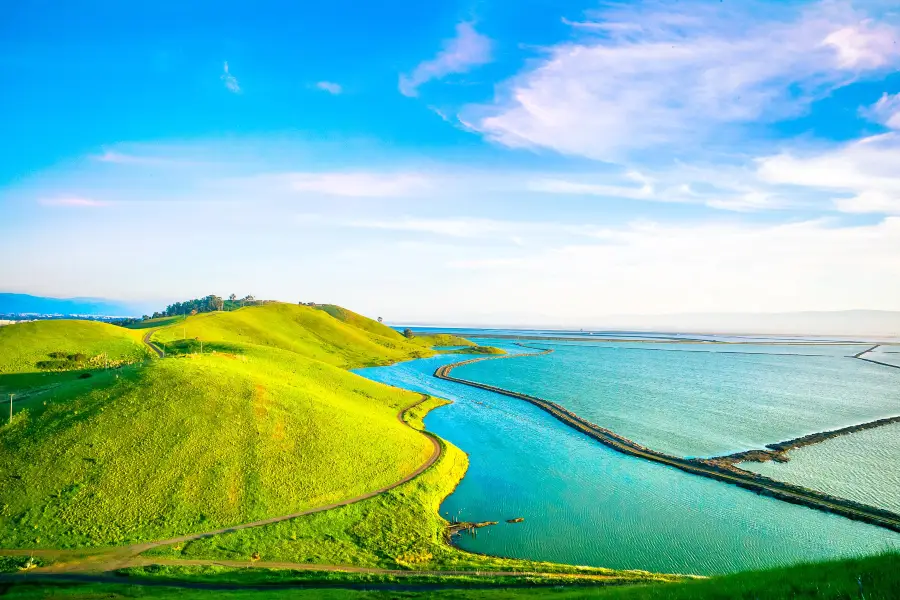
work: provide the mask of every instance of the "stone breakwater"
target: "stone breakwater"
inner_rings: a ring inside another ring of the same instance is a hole
[[[896,513],[769,478],[737,467],[728,462],[719,462],[715,459],[686,459],[651,449],[612,431],[590,422],[556,403],[538,397],[455,377],[451,373],[457,367],[486,360],[498,360],[548,354],[554,350],[537,348],[518,344],[523,347],[534,349],[541,352],[475,358],[439,367],[433,375],[437,378],[489,391],[528,402],[545,411],[563,423],[618,452],[678,469],[688,473],[727,483],[784,501],[828,512],[900,532],[900,516]]]
[[[829,431],[819,432],[784,441],[766,445],[766,450],[750,450],[713,458],[708,460],[719,463],[732,465],[743,462],[787,462],[789,458],[788,454],[790,450],[822,442],[832,438],[896,423],[900,423],[900,416],[893,416]]]

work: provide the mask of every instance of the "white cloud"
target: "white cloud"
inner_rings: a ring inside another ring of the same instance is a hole
[[[864,108],[861,112],[868,118],[882,124],[891,129],[900,129],[900,93],[892,95],[884,93],[880,99],[872,106]]]
[[[758,163],[758,174],[763,181],[775,184],[799,186],[822,191],[844,193],[843,197],[835,198],[835,208],[845,212],[868,212],[892,214],[900,214],[900,133],[891,132],[849,143],[839,147],[803,156],[786,153],[760,159]]]
[[[440,79],[451,74],[468,72],[471,68],[491,61],[491,42],[489,38],[478,33],[470,23],[463,22],[457,25],[455,37],[445,42],[443,50],[437,54],[435,58],[421,63],[408,75],[401,75],[399,79],[399,91],[406,96],[416,96],[418,92],[418,87],[427,82],[436,79]]]
[[[96,200],[89,198],[77,196],[60,196],[58,197],[42,198],[38,200],[39,204],[46,206],[61,207],[86,208],[94,208],[108,206],[110,202]]]
[[[425,176],[413,173],[384,174],[367,172],[328,172],[324,173],[293,173],[281,176],[292,190],[300,192],[311,192],[337,196],[356,197],[403,197],[425,192],[431,188],[431,181]]]
[[[242,91],[238,81],[230,72],[227,60],[224,64],[224,69],[220,78],[224,83],[225,87],[230,91],[234,93],[239,93]]]
[[[550,148],[560,152],[614,161],[634,150],[663,147],[678,153],[691,143],[699,145],[729,137],[729,126],[778,120],[802,113],[813,100],[876,69],[882,72],[900,64],[900,47],[892,41],[898,37],[898,29],[886,23],[874,23],[845,4],[827,1],[800,11],[785,5],[697,3],[666,5],[650,3],[631,8],[620,5],[590,14],[587,22],[578,24],[579,40],[549,48],[547,56],[501,87],[502,92],[491,106],[466,107],[461,118],[490,139],[509,146]]]
[[[315,86],[317,89],[321,90],[333,95],[338,95],[342,93],[343,89],[341,85],[337,83],[328,81],[320,81],[315,84]]]
[[[829,34],[823,42],[826,46],[830,46],[836,50],[839,66],[846,69],[869,68],[877,68],[887,65],[897,53],[896,43],[897,31],[892,27],[869,20],[863,20],[857,24],[842,28]]]

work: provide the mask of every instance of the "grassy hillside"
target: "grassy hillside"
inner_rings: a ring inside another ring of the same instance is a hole
[[[0,327],[0,374],[23,373],[58,370],[70,370],[104,366],[99,357],[104,354],[112,362],[133,362],[147,359],[149,355],[139,333],[101,322],[72,320],[49,320],[22,323]]]
[[[177,535],[284,514],[350,497],[392,483],[424,462],[431,452],[431,443],[396,420],[398,410],[419,400],[420,396],[369,382],[345,371],[280,350],[252,348],[242,355],[215,354],[154,361],[145,367],[122,371],[121,376],[88,389],[65,388],[49,399],[39,396],[25,403],[0,438],[0,547],[64,547],[115,544]]]
[[[410,340],[414,343],[428,347],[444,347],[467,346],[476,346],[477,344],[465,338],[448,334],[434,334],[432,335],[416,335]]]
[[[420,395],[377,384],[339,368],[376,364],[428,354],[422,347],[387,338],[331,317],[328,313],[303,306],[272,304],[225,313],[201,314],[161,327],[152,334],[174,352],[167,357],[81,379],[77,373],[13,374],[0,377],[41,379],[23,382],[13,422],[0,428],[0,547],[75,547],[114,544],[161,538],[282,515],[348,498],[391,484],[421,465],[432,453],[431,441],[397,421],[398,411],[421,400]],[[140,337],[145,333],[99,323],[54,321],[4,327],[0,332],[7,351],[2,354],[6,370],[24,369],[48,350],[81,353],[107,352],[112,357],[148,357]],[[199,345],[194,336],[205,340],[204,354],[191,354]]]
[[[280,303],[274,303],[263,306],[243,308],[235,311],[205,313],[193,316],[180,323],[161,328],[154,333],[152,339],[166,345],[177,340],[198,338],[206,343],[222,343],[228,345],[251,345],[278,348],[339,367],[348,368],[388,364],[398,360],[428,356],[432,352],[416,344],[411,344],[400,336],[388,336],[373,332],[367,323],[363,329],[333,317],[326,311],[306,306]]]
[[[321,304],[314,307],[325,312],[337,319],[358,328],[389,339],[400,340],[405,340],[404,336],[392,328],[379,322],[339,306],[330,304]]]

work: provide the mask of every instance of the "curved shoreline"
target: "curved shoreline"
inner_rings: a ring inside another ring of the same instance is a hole
[[[614,432],[590,422],[556,403],[538,397],[455,377],[450,374],[457,367],[481,361],[550,354],[553,349],[541,349],[538,353],[517,354],[471,359],[439,367],[433,374],[437,378],[489,391],[525,401],[543,410],[570,427],[621,453],[676,468],[682,471],[727,483],[784,501],[828,512],[888,529],[900,533],[900,514],[837,497],[800,486],[779,481],[738,468],[731,464],[719,464],[713,459],[686,459],[648,448]],[[517,344],[523,347],[537,349],[521,344]]]

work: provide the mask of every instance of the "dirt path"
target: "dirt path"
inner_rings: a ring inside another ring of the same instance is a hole
[[[400,480],[389,485],[351,498],[289,514],[178,537],[116,548],[67,550],[35,549],[0,550],[0,555],[10,555],[42,557],[55,561],[52,565],[31,570],[28,574],[91,573],[105,573],[131,566],[154,564],[190,564],[177,560],[161,563],[163,559],[139,558],[140,554],[156,547],[192,541],[251,528],[260,527],[326,511],[358,502],[383,494],[410,481],[435,464],[442,454],[443,447],[438,437],[427,431],[415,429],[403,419],[406,414],[430,398],[423,393],[420,400],[397,413],[397,420],[427,437],[432,442],[432,452],[429,458],[415,470]],[[337,565],[315,565],[320,570],[346,570],[350,568]],[[209,564],[219,564],[219,561],[209,561]],[[249,566],[247,562],[241,566]]]
[[[152,329],[143,335],[142,342],[146,345],[160,358],[164,358],[165,355],[163,351],[150,339],[152,335],[157,329]]]

